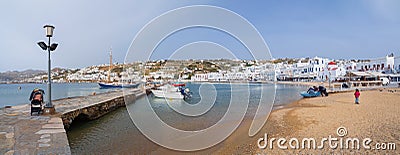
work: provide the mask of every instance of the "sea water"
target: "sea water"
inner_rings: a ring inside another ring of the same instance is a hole
[[[230,98],[232,94],[244,94],[250,90],[250,95],[249,100],[237,100],[232,102],[239,102],[242,104],[248,104],[246,117],[250,117],[254,115],[259,103],[261,95],[260,89],[269,90],[276,90],[274,107],[279,107],[297,100],[301,98],[299,93],[307,88],[303,86],[263,84],[235,84],[236,90],[232,90],[230,84],[213,84],[216,90],[217,94],[215,102],[211,109],[206,113],[197,117],[186,117],[174,111],[167,103],[172,104],[181,104],[181,100],[168,100],[157,98],[151,95],[140,98],[134,103],[128,104],[126,108],[120,108],[96,120],[88,122],[75,122],[67,132],[72,154],[90,154],[94,153],[115,154],[137,153],[138,154],[148,154],[155,150],[161,148],[149,140],[138,130],[131,120],[127,108],[131,111],[139,112],[145,115],[151,112],[136,108],[142,104],[146,104],[149,100],[153,110],[155,111],[159,118],[169,125],[182,130],[197,130],[209,127],[218,122],[225,113],[231,101]],[[187,85],[193,93],[193,97],[187,102],[190,104],[196,104],[201,100],[199,92],[200,83],[188,83]],[[205,91],[203,97],[211,96],[210,91]],[[260,103],[263,104],[273,104],[271,103]]]
[[[32,90],[36,88],[42,89],[47,93],[47,84],[0,84],[0,108],[3,108],[5,106],[12,106],[17,105],[26,104],[30,103],[29,98]],[[110,91],[113,89],[100,89],[97,83],[52,83],[52,100],[69,97],[82,96],[86,96],[91,94],[94,92],[98,93]],[[44,98],[46,102],[47,94],[45,94]]]

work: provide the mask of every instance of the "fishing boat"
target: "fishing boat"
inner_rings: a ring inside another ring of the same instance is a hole
[[[110,77],[111,71],[113,66],[111,65],[113,64],[112,61],[112,50],[110,47],[110,64],[108,72],[108,78],[107,83],[103,82],[99,82],[98,85],[101,86],[99,87],[103,89],[114,88],[136,88],[141,84],[139,83],[126,83],[116,82],[118,83],[111,82],[111,78]]]
[[[103,83],[99,82],[98,85],[101,86],[99,87],[104,89],[107,88],[122,88],[122,85],[120,85],[109,83]]]
[[[101,89],[102,87],[103,89],[110,88],[137,88],[140,84],[141,83],[129,84],[113,83],[98,83]]]

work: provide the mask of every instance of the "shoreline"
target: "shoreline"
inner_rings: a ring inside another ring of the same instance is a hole
[[[342,92],[333,94],[327,97],[301,99],[290,104],[280,109],[273,110],[268,118],[266,126],[254,137],[259,138],[265,133],[271,134],[271,137],[282,137],[286,138],[295,137],[313,137],[318,138],[330,135],[337,136],[336,130],[340,127],[345,127],[349,132],[348,136],[359,138],[368,137],[377,142],[393,142],[399,145],[400,141],[399,137],[400,125],[396,122],[400,121],[398,104],[395,103],[400,99],[400,89],[392,89],[383,89],[361,90],[361,103],[358,105],[354,104],[354,99],[353,92]],[[345,152],[349,153],[356,152],[361,153],[365,152],[376,153],[393,153],[397,150],[388,150],[380,152],[375,152],[379,150],[334,150],[327,148],[320,150],[303,150],[289,150],[293,153],[301,153],[303,152],[321,154],[319,153],[341,153]],[[275,154],[288,153],[287,150],[279,150],[276,145],[274,149],[260,149],[254,146],[253,151],[259,153],[270,153]],[[271,128],[276,130],[271,132]],[[256,141],[253,142],[255,146]]]
[[[375,142],[390,142],[394,143],[399,147],[400,143],[400,126],[398,122],[400,122],[399,109],[400,92],[400,88],[381,88],[383,89],[361,90],[361,103],[358,105],[354,104],[354,99],[353,92],[340,92],[331,94],[327,97],[305,98],[292,102],[278,109],[273,109],[269,115],[266,123],[258,133],[252,137],[248,137],[248,130],[252,121],[252,117],[244,120],[239,128],[229,137],[223,143],[219,148],[211,153],[222,154],[313,154],[335,153],[344,154],[353,153],[394,154],[399,153],[399,148],[395,150],[370,150],[360,147],[360,150],[342,149],[331,149],[327,146],[323,149],[291,149],[285,150],[279,149],[276,143],[273,144],[273,149],[268,148],[262,149],[258,148],[257,144],[257,140],[267,134],[269,139],[274,138],[285,138],[288,140],[291,138],[307,138],[311,137],[317,139],[317,145],[320,139],[330,135],[338,137],[337,130],[340,127],[345,127],[349,134],[345,137],[357,138],[361,139],[366,137],[370,138]]]
[[[310,129],[318,128],[317,124],[324,121],[314,120],[315,115],[306,115],[302,112],[298,112],[305,110],[312,113],[319,112],[314,109],[326,109],[330,110],[330,106],[335,104],[338,97],[339,95],[340,101],[338,104],[348,103],[344,107],[349,106],[353,99],[352,94],[353,89],[341,92],[330,93],[328,97],[304,98],[291,102],[271,107],[273,108],[270,114],[267,118],[268,119],[261,131],[253,137],[249,137],[247,133],[252,121],[253,117],[245,117],[237,131],[236,131],[223,142],[214,147],[198,152],[208,154],[212,153],[223,154],[243,154],[266,153],[264,152],[276,154],[288,153],[280,150],[259,150],[256,143],[258,138],[263,137],[263,133],[268,133],[269,136],[274,137],[279,137],[281,136],[286,137],[307,136],[304,130],[311,126],[315,126]],[[380,93],[391,96],[389,90],[396,90],[397,95],[400,95],[400,89],[396,88],[380,87],[378,88],[367,88],[369,90],[361,89],[362,93],[362,106],[364,101],[363,97],[370,97],[370,92],[379,94]],[[326,129],[330,133],[313,131],[318,135],[330,134],[334,135],[334,131],[340,126],[338,124],[333,128]],[[178,153],[180,152],[170,151],[162,148],[157,150],[154,152],[169,153]],[[334,107],[339,114],[343,109],[343,107]],[[59,100],[80,98],[86,96],[78,96],[76,97],[64,98]],[[108,94],[111,92],[103,92],[95,95]],[[347,97],[343,100],[343,94]],[[293,151],[302,151],[300,150],[290,150]],[[324,116],[323,112],[320,116]],[[327,152],[331,150],[323,150]],[[328,102],[334,104],[327,104]]]

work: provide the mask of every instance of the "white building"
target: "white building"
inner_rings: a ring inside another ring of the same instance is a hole
[[[175,75],[176,74],[161,72],[163,71],[156,71],[158,72],[153,72],[149,73],[150,77],[146,77],[148,78],[152,77],[150,78],[160,79],[158,78],[167,79],[173,79]]]
[[[321,81],[326,80],[326,78],[324,72],[327,68],[328,63],[332,61],[326,58],[314,57],[315,58],[307,59],[302,59],[297,62],[298,63],[293,64],[292,73],[292,79],[302,80],[306,79],[311,80],[316,80]]]
[[[400,73],[400,56],[396,57],[394,57],[394,69],[395,73]]]
[[[344,76],[346,73],[346,65],[344,65],[344,62],[339,61],[339,63],[333,61],[327,58],[314,57],[310,59],[301,58],[298,62],[291,65],[289,64],[276,64],[276,73],[277,79],[281,80],[298,81],[326,81],[329,79],[332,81],[339,78]]]
[[[191,77],[191,81],[208,81],[208,75],[206,74],[195,74]]]
[[[331,61],[333,62],[329,62],[327,66],[323,70],[323,74],[321,76],[323,77],[320,79],[324,81],[330,79],[328,80],[333,81],[338,78],[343,77],[346,75],[346,70],[344,66],[345,65],[339,65],[335,62]]]
[[[357,64],[357,70],[360,71],[367,71],[384,73],[389,74],[389,73],[393,73],[395,72],[395,68],[400,66],[395,66],[394,56],[393,53],[382,58],[375,58],[370,60],[370,62],[361,63]]]

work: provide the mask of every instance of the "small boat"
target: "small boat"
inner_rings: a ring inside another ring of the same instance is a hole
[[[110,88],[137,88],[140,84],[141,83],[129,84],[113,83],[98,83],[100,87],[101,88],[105,89]]]
[[[102,88],[122,88],[122,85],[119,85],[111,83],[98,83],[101,89]]]
[[[180,92],[167,91],[161,90],[152,90],[152,94],[153,93],[155,97],[160,98],[175,99],[182,99],[184,98],[184,94],[183,96]]]
[[[190,89],[181,87],[177,88],[172,86],[174,85],[167,85],[160,87],[156,90],[151,90],[155,97],[159,98],[176,99],[187,99],[191,97]]]
[[[299,94],[305,98],[308,98],[320,96],[321,94],[319,91],[315,92],[313,91],[305,92],[306,91],[302,92]]]
[[[172,84],[174,87],[182,87],[186,86],[186,84],[182,82],[176,82]]]
[[[100,82],[98,83],[100,87],[100,88],[104,89],[113,88],[136,88],[141,84],[139,83],[129,83],[123,82],[113,83],[110,76],[112,68],[113,68],[112,57],[112,50],[110,47],[110,54],[109,52],[110,59],[110,63],[108,73],[108,83],[104,83]]]

